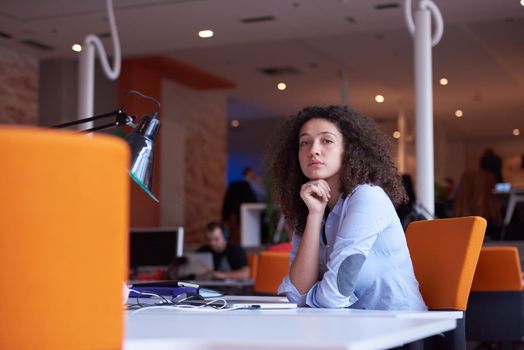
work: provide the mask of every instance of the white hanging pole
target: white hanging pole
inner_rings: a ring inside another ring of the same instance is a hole
[[[398,139],[397,156],[398,170],[401,174],[405,174],[406,170],[405,169],[405,164],[406,142],[407,135],[406,120],[405,115],[403,111],[400,111],[397,118],[397,129],[400,133],[400,138]]]
[[[348,101],[349,81],[347,69],[342,69],[341,74],[341,105],[343,105],[347,106],[349,102]]]
[[[78,98],[78,119],[80,119],[93,116],[94,102],[94,83],[95,49],[98,50],[103,70],[107,77],[112,80],[117,79],[120,73],[121,63],[121,55],[119,39],[113,8],[112,0],[107,0],[107,10],[111,34],[113,41],[114,50],[113,63],[113,70],[109,65],[106,52],[101,41],[96,35],[90,34],[85,37],[79,61]],[[85,124],[84,128],[91,128],[93,123],[91,122]]]
[[[420,0],[415,11],[415,22],[411,16],[411,0],[405,0],[405,14],[408,27],[414,38],[415,78],[415,130],[416,174],[416,192],[419,205],[433,216],[435,212],[434,204],[435,200],[434,187],[434,157],[433,124],[432,77],[432,55],[431,48],[439,42],[443,33],[443,21],[439,10],[431,0]],[[435,19],[435,35],[432,39],[431,26],[431,17],[432,13]]]

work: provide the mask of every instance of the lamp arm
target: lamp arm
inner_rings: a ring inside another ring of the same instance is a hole
[[[122,110],[124,109],[120,109],[115,111],[103,114],[74,121],[52,126],[52,128],[65,128],[70,126],[82,124],[109,117],[116,116],[115,120],[112,123],[90,128],[82,131],[88,132],[106,129],[120,125],[134,125],[135,116],[129,115]]]

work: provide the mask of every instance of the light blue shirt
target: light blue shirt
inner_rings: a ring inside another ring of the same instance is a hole
[[[428,310],[419,291],[419,286],[415,276],[404,233],[392,202],[380,186],[360,185],[346,198],[340,197],[327,219],[325,225],[327,245],[320,234],[319,275],[318,280],[307,293],[301,295],[291,281],[288,274],[279,287],[279,293],[286,293],[289,300],[303,306],[331,308],[346,308],[384,310]],[[291,263],[294,260],[301,238],[295,234],[292,241]]]

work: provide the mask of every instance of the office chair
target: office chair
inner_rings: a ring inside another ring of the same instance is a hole
[[[60,131],[18,127],[0,127],[0,147],[3,151],[0,185],[0,246],[2,250],[0,257],[0,349],[118,349],[122,347],[123,324],[123,283],[126,279],[129,196],[129,148],[123,140],[104,135],[90,135]]]
[[[465,311],[472,282],[486,227],[486,220],[480,217],[463,217],[459,218],[442,219],[413,222],[407,228],[406,237],[416,276],[420,286],[420,290],[426,304],[430,310],[452,310]],[[457,320],[457,329],[445,333],[443,339],[433,339],[433,342],[443,342],[439,347],[449,349],[466,349],[464,318]]]
[[[250,268],[250,276],[254,281],[256,278],[258,266],[258,253],[253,251],[251,252],[247,252],[247,256],[249,268]]]
[[[258,267],[254,287],[253,289],[256,294],[267,294],[276,295],[277,293],[278,287],[289,270],[290,260],[289,252],[282,252],[264,251],[259,253],[258,260]]]
[[[513,246],[482,247],[474,278],[468,303],[466,329],[466,340],[485,342],[511,342],[519,345],[524,339],[524,290],[521,267],[517,248]]]

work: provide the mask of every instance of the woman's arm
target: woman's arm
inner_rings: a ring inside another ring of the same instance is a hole
[[[318,263],[320,239],[319,234],[320,232],[323,215],[313,215],[309,214],[307,218],[306,226],[294,260],[290,268],[290,279],[300,293],[303,294],[309,290],[318,279]]]
[[[323,216],[328,201],[330,197],[330,189],[326,181],[322,180],[317,180],[306,183],[302,186],[300,194],[308,209],[308,214],[306,223],[302,238],[295,257],[291,265],[289,276],[291,281],[301,294],[306,293],[314,284],[318,278],[318,265],[320,241],[320,234]]]

